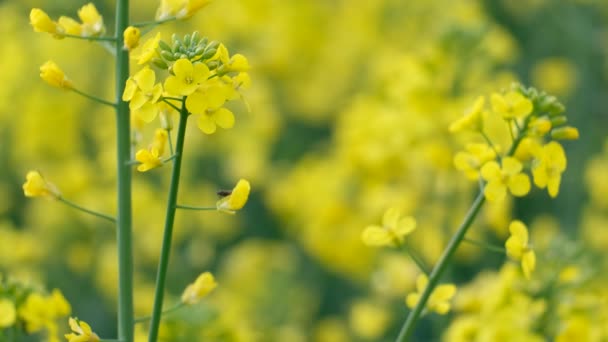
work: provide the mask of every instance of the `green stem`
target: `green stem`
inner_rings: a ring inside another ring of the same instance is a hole
[[[177,310],[181,308],[186,304],[182,302],[178,302],[177,304],[170,308],[163,311],[162,314],[164,316]],[[134,322],[135,324],[140,323],[146,322],[152,318],[152,316],[143,316],[145,317],[136,318]]]
[[[467,238],[465,237],[463,241],[479,247],[487,250],[501,254],[506,254],[506,250],[504,248],[494,245],[485,242]]]
[[[416,306],[409,314],[401,329],[396,341],[401,342],[409,341],[410,337],[413,332],[415,325],[421,314],[432,292],[438,283],[447,266],[451,260],[453,255],[464,238],[469,228],[477,215],[485,200],[483,189],[480,190],[473,204],[462,223],[444,251],[438,262],[430,274],[428,283],[419,300]]]
[[[168,143],[171,155],[174,155],[174,149],[172,140],[171,131],[172,130],[165,130],[167,131]]]
[[[117,137],[117,168],[118,184],[117,205],[118,209],[117,222],[118,268],[118,339],[123,342],[133,342],[134,335],[133,328],[134,311],[133,306],[133,266],[132,233],[132,169],[129,163],[131,159],[131,135],[129,106],[127,102],[122,101],[122,96],[129,74],[129,52],[123,49],[123,37],[122,33],[129,26],[129,0],[116,0],[116,24],[115,29],[116,35],[115,39],[116,63],[116,84],[115,89]]]
[[[149,335],[149,342],[156,342],[158,335],[158,331],[161,317],[166,275],[169,261],[173,227],[177,204],[177,199],[185,136],[188,114],[184,102],[182,106],[177,134],[176,149],[167,203],[166,216],[160,259],[157,274],[154,303]]]
[[[116,37],[103,37],[87,36],[89,37],[75,35],[67,34],[61,34],[61,37],[71,38],[83,40],[92,41],[101,41],[114,42],[117,40]],[[122,32],[121,30],[121,34],[122,36]]]
[[[112,217],[112,216],[94,211],[83,207],[65,199],[66,198],[64,198],[60,196],[56,198],[63,203],[71,207],[89,214],[105,219],[113,223],[116,223],[116,218]]]
[[[104,100],[93,95],[88,94],[79,90],[75,88],[71,88],[71,90],[78,94],[83,96],[87,98],[105,105],[113,107],[116,107],[116,104],[109,101]]]
[[[201,211],[210,210],[208,211],[215,210],[213,211],[217,210],[217,207],[201,207],[197,206],[183,205],[179,204],[175,207],[179,209],[192,210],[197,210]]]

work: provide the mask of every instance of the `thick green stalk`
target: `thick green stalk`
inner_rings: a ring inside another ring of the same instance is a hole
[[[129,52],[123,49],[123,32],[128,27],[129,15],[129,0],[116,0],[116,24],[115,28],[116,42],[116,92],[115,96],[116,110],[117,148],[118,206],[117,222],[118,267],[119,279],[118,302],[118,339],[123,342],[133,342],[133,322],[134,318],[133,305],[133,266],[132,243],[132,167],[129,163],[131,156],[131,141],[130,114],[127,102],[122,101],[122,96],[129,73]]]
[[[149,335],[149,342],[156,342],[158,335],[158,331],[161,318],[166,275],[169,261],[174,221],[177,205],[177,199],[181,168],[188,113],[185,107],[185,103],[183,103],[180,113],[180,119],[177,134],[177,139],[175,149],[175,155],[167,203],[167,207],[165,224],[161,252],[157,274],[154,303]]]
[[[440,259],[430,274],[428,283],[417,304],[413,310],[409,314],[397,338],[397,342],[403,342],[408,341],[414,329],[414,327],[422,312],[433,290],[434,290],[453,255],[464,238],[469,228],[477,215],[485,200],[483,189],[481,189],[467,215],[455,234],[450,241],[447,247],[444,251]]]

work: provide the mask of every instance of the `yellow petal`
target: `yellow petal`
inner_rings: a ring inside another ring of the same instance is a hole
[[[362,233],[361,238],[363,243],[368,246],[378,247],[381,246],[391,246],[393,242],[391,236],[386,229],[382,228],[383,227],[373,225],[366,227]]]
[[[509,184],[508,184],[510,192],[515,196],[521,197],[529,193],[530,189],[530,181],[528,175],[521,173],[514,176],[509,179]]]
[[[217,125],[221,127],[221,128],[228,129],[233,127],[235,122],[235,118],[233,113],[229,110],[225,108],[222,107],[217,110],[212,114],[213,118]]]

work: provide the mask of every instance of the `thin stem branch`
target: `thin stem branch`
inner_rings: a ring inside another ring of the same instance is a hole
[[[116,5],[115,48],[116,54],[116,84],[115,89],[117,137],[117,171],[118,183],[117,204],[118,208],[117,221],[118,269],[118,339],[122,342],[133,342],[134,335],[133,326],[134,311],[133,304],[133,266],[132,233],[132,168],[129,164],[131,157],[131,141],[130,112],[127,102],[122,101],[122,96],[129,74],[129,52],[123,49],[124,42],[122,34],[129,24],[129,0],[117,0]]]
[[[174,109],[179,112],[180,110],[179,108],[172,103],[169,102],[168,99],[163,98],[162,101],[169,105],[170,106]]]
[[[177,310],[185,306],[185,303],[184,303],[180,301],[175,305],[174,306],[163,311],[162,314],[164,316]],[[134,321],[135,324],[146,322],[152,318],[152,316],[143,316],[145,317],[136,318]]]
[[[177,204],[176,207],[178,209],[190,210],[207,211],[213,211],[217,210],[217,207],[204,207],[185,205]]]
[[[188,113],[184,103],[182,103],[182,107],[180,111],[180,117],[178,129],[175,155],[167,203],[166,216],[160,259],[157,274],[154,303],[149,335],[149,342],[156,342],[158,337],[158,332],[162,311],[165,283],[169,260],[174,222],[175,217],[180,176],[184,145]]]
[[[416,323],[421,315],[432,292],[438,283],[442,275],[450,261],[453,255],[462,241],[477,215],[485,200],[483,189],[480,190],[473,204],[462,223],[455,234],[450,240],[448,245],[430,274],[428,283],[417,303],[415,307],[409,314],[401,329],[396,341],[401,342],[409,341],[414,329]]]
[[[55,198],[59,199],[58,200],[67,205],[78,210],[109,221],[113,223],[116,223],[116,218],[106,214],[101,213],[85,208],[70,201],[66,199],[61,196]]]
[[[71,88],[71,90],[80,95],[85,97],[89,99],[105,105],[110,106],[114,108],[116,107],[116,103],[115,103],[105,100],[102,99],[93,95],[88,94],[75,88]]]
[[[491,244],[484,242],[464,237],[463,241],[487,250],[501,254],[506,254],[506,250],[504,248]]]
[[[429,271],[421,257],[411,248],[405,244],[403,244],[403,249],[411,258],[417,266],[421,272],[422,272],[428,276],[429,275]]]
[[[167,131],[168,143],[171,155],[174,155],[174,149],[172,140],[171,131],[172,130],[165,130]]]
[[[67,34],[61,34],[61,37],[78,39],[82,40],[93,41],[100,41],[115,42],[117,41],[116,37],[104,37],[86,36],[82,36]]]

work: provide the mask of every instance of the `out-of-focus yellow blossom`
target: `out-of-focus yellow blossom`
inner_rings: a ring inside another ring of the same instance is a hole
[[[535,185],[542,189],[547,187],[549,195],[554,198],[556,197],[559,191],[559,187],[561,182],[561,175],[565,170],[567,165],[567,161],[565,153],[561,145],[558,142],[552,141],[543,146],[538,160],[532,168],[532,172]]]
[[[396,207],[391,207],[383,214],[382,226],[376,225],[371,225],[365,228],[361,236],[362,242],[368,246],[388,246],[395,247],[400,245],[404,242],[405,236],[410,234],[416,227],[416,221],[412,216],[401,217],[401,213]]]
[[[235,119],[234,115],[231,111],[227,109],[222,107],[217,109],[209,109],[199,116],[197,121],[197,125],[203,133],[208,134],[212,134],[216,131],[218,126],[224,129],[228,129],[234,126]]]
[[[103,17],[99,13],[93,3],[89,3],[81,7],[78,11],[78,15],[82,22],[82,36],[96,36],[101,34],[105,32],[105,27],[103,21]]]
[[[500,201],[504,199],[507,193],[507,189],[515,196],[525,196],[530,190],[530,181],[528,175],[522,172],[523,166],[518,159],[511,157],[504,157],[502,160],[502,167],[495,161],[491,161],[483,165],[481,169],[481,175],[487,182],[484,191],[485,197],[490,201]]]
[[[560,283],[565,283],[563,284],[571,283],[575,281],[580,278],[582,273],[580,267],[572,265],[563,268],[559,273],[559,274],[558,278]]]
[[[0,328],[4,328],[12,326],[16,320],[16,310],[14,302],[11,300],[3,297],[0,301]]]
[[[469,143],[466,147],[466,151],[461,151],[456,154],[454,158],[454,164],[457,169],[465,173],[466,176],[471,180],[478,180],[480,176],[479,171],[484,164],[496,158],[496,153],[494,149],[488,145],[483,143]]]
[[[166,78],[164,85],[166,91],[171,94],[182,96],[187,96],[193,93],[199,86],[202,82],[206,81],[209,76],[209,69],[206,64],[200,62],[194,64],[188,59],[179,59],[172,65],[172,75]]]
[[[55,185],[46,181],[42,175],[37,171],[29,171],[26,176],[26,181],[22,186],[24,193],[26,197],[44,197],[42,196],[58,197],[61,195],[59,191]]]
[[[157,55],[157,49],[159,45],[161,38],[161,34],[159,31],[155,36],[147,40],[141,47],[139,53],[130,55],[132,58],[137,60],[137,64],[141,65],[148,62]]]
[[[314,337],[313,341],[318,342],[345,342],[352,341],[348,333],[348,329],[345,323],[340,319],[336,317],[329,317],[331,318],[326,318],[318,322],[313,335]]]
[[[162,20],[173,17],[178,18],[176,19],[188,18],[195,14],[199,10],[209,4],[212,0],[162,0],[156,13],[156,20]]]
[[[449,132],[456,132],[468,130],[471,131],[481,131],[483,126],[483,117],[485,102],[485,97],[480,95],[475,101],[472,107],[465,115],[454,122],[449,126]]]
[[[250,191],[250,183],[244,179],[240,179],[232,190],[230,195],[224,197],[219,200],[216,204],[217,210],[228,213],[233,214],[238,210],[240,210],[246,203],[248,199]]]
[[[132,26],[128,26],[123,33],[124,47],[125,49],[130,51],[138,46],[141,34],[141,32],[139,28]]]
[[[540,89],[542,89],[549,93],[561,96],[567,96],[576,84],[577,78],[576,69],[568,59],[560,58],[549,58],[541,61],[533,67],[532,74],[533,83]]]
[[[156,116],[159,110],[156,104],[162,94],[163,89],[160,83],[155,84],[156,76],[154,71],[147,66],[131,77],[127,80],[124,92],[122,97],[123,101],[129,101],[129,107],[131,111],[145,122],[151,122]]]
[[[387,309],[379,305],[368,300],[355,302],[351,308],[349,318],[351,329],[356,335],[364,339],[375,340],[382,336],[390,321],[390,315]]]
[[[456,293],[456,286],[452,284],[442,284],[435,287],[427,302],[426,307],[429,311],[433,311],[441,315],[443,315],[449,312],[451,306],[450,301]],[[428,283],[428,277],[422,273],[416,280],[416,292],[408,294],[406,298],[406,303],[409,308],[413,309],[417,304]]]
[[[520,93],[516,91],[510,91],[504,96],[497,93],[491,94],[491,103],[494,112],[500,115],[506,120],[519,119],[523,118],[530,114],[533,109],[533,105],[531,101]]]
[[[520,221],[515,220],[510,223],[509,230],[511,235],[505,244],[508,256],[516,260],[521,262],[522,269],[525,277],[529,279],[532,272],[535,268],[536,260],[536,256],[534,251],[529,244],[529,240],[527,227]]]
[[[137,161],[141,163],[136,169],[141,172],[145,172],[149,170],[157,167],[162,166],[163,163],[161,159],[168,139],[168,134],[166,130],[160,128],[155,131],[154,139],[148,149],[142,149],[137,152],[135,157]]]
[[[560,127],[552,130],[551,133],[551,138],[557,140],[575,140],[579,138],[579,132],[577,128],[569,126],[564,126],[566,127]]]
[[[184,291],[181,297],[182,302],[186,304],[191,305],[195,304],[205,297],[217,287],[217,284],[213,275],[209,272],[204,272],[196,279],[194,283],[188,285]]]
[[[586,341],[602,341],[599,339],[592,339],[592,324],[587,318],[582,315],[578,316],[574,315],[574,316],[569,318],[562,326],[558,334],[555,339],[555,342],[563,342]]]
[[[101,340],[98,335],[92,331],[91,327],[86,322],[70,317],[69,320],[70,329],[71,329],[73,333],[65,334],[65,338],[70,342],[97,342]]]
[[[30,13],[30,23],[33,27],[35,32],[44,32],[53,34],[57,34],[58,30],[57,23],[52,20],[47,13],[42,10],[38,8],[33,8]]]
[[[56,87],[66,89],[71,89],[73,86],[72,82],[66,77],[63,71],[59,68],[57,64],[52,61],[48,61],[40,67],[40,77],[46,82],[50,85]]]
[[[60,291],[54,290],[51,296],[44,296],[35,292],[29,294],[24,303],[19,306],[18,311],[18,315],[25,323],[25,328],[28,333],[32,333],[37,332],[43,329],[48,329],[49,336],[53,336],[57,328],[56,320],[60,317],[66,316],[71,312],[71,307]]]

